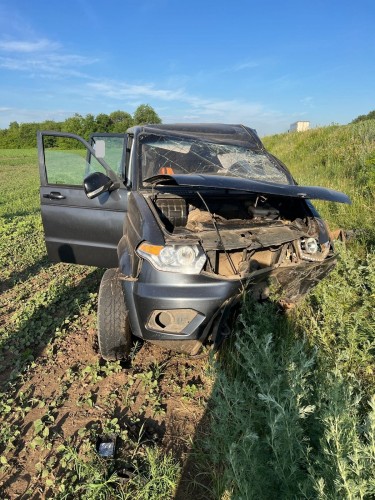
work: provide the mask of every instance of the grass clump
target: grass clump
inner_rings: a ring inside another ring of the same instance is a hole
[[[79,453],[74,447],[67,445],[61,445],[58,449],[60,456],[60,461],[64,466],[64,473],[61,477],[58,486],[55,490],[55,499],[79,498],[83,500],[101,499],[144,500],[156,500],[172,498],[173,492],[176,486],[179,475],[180,467],[170,454],[164,454],[157,448],[147,447],[130,463],[121,464],[121,460],[103,459],[89,449]],[[52,480],[48,483],[52,486]]]
[[[307,451],[303,422],[314,409],[309,403],[311,388],[310,374],[314,358],[313,353],[308,353],[303,342],[286,341],[281,335],[283,330],[289,329],[284,319],[274,320],[275,311],[271,304],[260,305],[247,303],[240,318],[241,328],[237,333],[233,347],[219,364],[216,384],[213,394],[214,407],[212,413],[215,438],[207,441],[207,451],[210,455],[215,448],[213,458],[222,475],[219,486],[231,491],[234,498],[270,498],[276,492],[290,498],[296,496],[304,488],[302,470],[307,467]],[[222,492],[216,491],[215,498],[219,498]]]
[[[319,362],[322,367],[337,365],[342,373],[361,381],[370,397],[375,387],[375,319],[374,315],[375,305],[375,255],[370,253],[363,257],[359,257],[353,250],[337,243],[336,248],[339,252],[338,264],[329,277],[318,286],[299,308],[294,318],[295,324],[301,331],[307,332],[309,342],[319,348]]]

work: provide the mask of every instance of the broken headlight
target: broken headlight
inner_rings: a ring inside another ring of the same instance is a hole
[[[314,261],[318,262],[325,259],[329,252],[330,246],[330,242],[321,243],[316,239],[312,237],[306,238],[300,238],[299,243],[300,257],[305,260]]]
[[[143,242],[137,249],[137,254],[148,261],[157,269],[161,271],[177,272],[185,274],[199,274],[201,271],[206,261],[206,256],[202,248],[198,245],[167,245],[163,246],[159,245],[153,245],[147,242]]]

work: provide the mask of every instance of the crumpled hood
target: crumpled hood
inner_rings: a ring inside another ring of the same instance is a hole
[[[345,194],[341,192],[326,188],[314,186],[302,186],[294,184],[280,184],[258,181],[244,178],[236,177],[212,175],[192,174],[175,174],[173,175],[157,175],[144,180],[144,182],[156,185],[171,185],[187,187],[194,187],[226,189],[245,191],[255,193],[306,199],[316,199],[351,204],[350,198]]]

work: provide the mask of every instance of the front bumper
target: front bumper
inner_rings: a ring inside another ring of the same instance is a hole
[[[149,341],[196,341],[206,336],[207,328],[211,328],[213,319],[220,318],[228,304],[236,303],[243,289],[256,299],[265,299],[273,288],[284,303],[296,303],[325,276],[330,272],[336,262],[336,257],[332,256],[321,262],[302,262],[294,266],[282,267],[257,271],[244,280],[227,280],[204,273],[197,275],[188,275],[159,271],[153,268],[147,261],[143,261],[141,271],[136,281],[123,281],[124,296],[128,308],[131,327],[134,335]],[[168,325],[168,317],[175,319]]]
[[[188,275],[158,271],[151,266],[148,262],[144,261],[138,280],[134,282],[123,281],[124,294],[129,313],[133,334],[146,340],[198,340],[213,317],[224,305],[228,300],[240,293],[240,282],[236,280],[227,280],[217,279],[204,274],[194,275]],[[160,331],[160,327],[155,322],[155,311],[176,311],[180,311],[185,321],[183,329],[176,333],[177,328],[170,328],[176,331],[168,331],[168,326],[164,331]],[[193,313],[186,314],[187,310]]]

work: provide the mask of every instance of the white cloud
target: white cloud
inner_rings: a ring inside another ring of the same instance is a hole
[[[40,122],[47,120],[63,121],[75,113],[71,111],[66,111],[57,109],[48,111],[39,109],[15,108],[7,108],[3,107],[5,108],[0,108],[0,128],[7,128],[10,122],[15,121],[19,123]]]
[[[143,99],[152,98],[156,100],[178,102],[189,106],[192,113],[186,113],[197,117],[205,115],[221,116],[238,114],[238,110],[248,114],[260,114],[264,112],[263,106],[259,103],[252,103],[233,100],[223,100],[207,99],[187,93],[184,89],[169,89],[157,88],[154,83],[137,85],[114,81],[106,81],[104,82],[89,82],[86,87],[90,93],[90,91],[98,95],[107,97],[116,100],[132,99],[137,98]]]
[[[148,101],[161,115],[164,121],[169,122],[173,121],[243,123],[258,129],[262,132],[270,133],[274,130],[287,129],[289,124],[289,118],[280,112],[268,108],[261,103],[235,99],[209,99],[188,93],[184,88],[171,89],[159,88],[154,83],[140,84],[131,84],[119,81],[105,81],[89,82],[82,90],[86,97],[101,99],[105,98],[116,101],[116,106],[118,101],[127,102],[133,101],[134,108],[142,102]],[[159,101],[164,111],[160,113]]]
[[[233,66],[232,70],[235,71],[241,71],[243,70],[255,68],[260,66],[260,64],[258,62],[254,61],[246,61],[248,62],[239,63]]]
[[[91,78],[81,71],[74,69],[74,66],[82,67],[84,61],[85,64],[92,64],[94,60],[87,60],[83,58],[81,64],[70,64],[70,61],[79,60],[79,56],[57,57],[56,59],[54,55],[49,55],[45,56],[28,58],[2,57],[0,55],[0,68],[27,73],[29,77],[48,78],[58,79],[67,77],[86,78]]]
[[[88,78],[90,77],[81,71],[82,66],[87,66],[96,63],[99,59],[65,52],[63,48],[59,43],[46,39],[41,39],[36,41],[16,40],[3,40],[0,41],[0,67],[12,71],[21,71],[32,77],[55,79],[69,77]]]
[[[57,43],[47,39],[40,39],[35,41],[19,40],[0,40],[0,50],[7,52],[20,53],[31,53],[38,52],[56,50],[61,46]]]
[[[88,89],[93,91],[103,96],[119,100],[128,99],[132,99],[140,97],[149,97],[169,101],[183,99],[184,93],[181,89],[174,90],[164,89],[159,89],[155,88],[154,84],[145,84],[139,85],[120,82],[94,82],[87,84]]]

